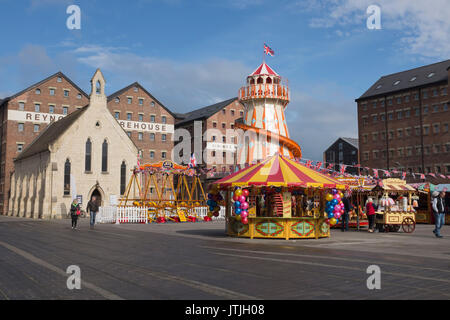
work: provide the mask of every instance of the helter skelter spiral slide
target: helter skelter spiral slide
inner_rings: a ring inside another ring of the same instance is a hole
[[[290,95],[287,81],[280,76],[264,62],[253,72],[247,78],[247,84],[239,90],[239,99],[245,108],[245,114],[242,122],[236,122],[236,128],[241,129],[245,132],[237,148],[237,162],[240,164],[252,164],[278,153],[291,158],[301,159],[302,155],[301,148],[297,143],[289,138],[289,133],[284,112],[290,99]]]

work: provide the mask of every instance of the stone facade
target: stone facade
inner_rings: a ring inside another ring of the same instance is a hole
[[[131,175],[131,169],[136,165],[138,149],[121,126],[108,111],[107,100],[104,90],[105,84],[102,73],[98,69],[92,80],[92,89],[89,105],[75,112],[71,115],[50,125],[23,153],[15,162],[15,170],[11,177],[11,193],[8,214],[12,216],[40,218],[62,218],[66,216],[73,196],[81,195],[84,209],[88,201],[94,193],[100,195],[103,205],[110,205],[111,196],[120,197],[121,169],[124,163],[126,167],[124,179],[127,183]],[[86,143],[89,139],[92,145],[90,170],[86,171]],[[60,121],[64,125],[55,137],[49,138],[48,133],[55,129]],[[70,187],[67,191],[67,163],[70,163]],[[104,142],[107,143],[107,158],[103,160]]]

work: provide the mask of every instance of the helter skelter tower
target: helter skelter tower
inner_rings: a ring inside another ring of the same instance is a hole
[[[236,127],[244,130],[245,134],[238,145],[237,152],[237,164],[252,164],[278,153],[291,158],[301,158],[301,148],[297,143],[289,138],[289,133],[285,115],[285,110],[289,101],[290,95],[287,80],[282,78],[271,68],[264,61],[254,72],[247,77],[247,84],[239,90],[239,100],[244,106],[244,115],[243,122],[237,122]]]

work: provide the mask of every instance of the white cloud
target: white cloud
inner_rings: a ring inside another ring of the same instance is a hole
[[[371,0],[310,0],[308,6],[301,6],[302,2],[298,5],[304,10],[315,11],[325,12],[324,16],[319,18],[314,18],[310,20],[310,26],[318,28],[329,28],[339,26],[353,26],[358,25],[365,28],[367,16],[366,11],[369,5],[375,4],[381,6],[381,12],[382,28],[386,30],[392,30],[401,34],[401,43],[406,53],[413,54],[417,54],[429,58],[436,58],[447,59],[450,55],[450,2],[447,0],[435,0],[431,1],[415,0],[379,0],[375,1]]]
[[[134,82],[138,81],[159,99],[175,112],[187,112],[186,107],[191,108],[203,106],[236,96],[239,88],[244,83],[246,74],[252,71],[241,62],[222,59],[212,59],[201,62],[181,62],[155,57],[137,55],[121,48],[93,46],[84,46],[73,50],[73,54],[77,56],[77,62],[95,68],[99,68],[110,73],[114,80],[119,79],[125,85],[124,81]]]

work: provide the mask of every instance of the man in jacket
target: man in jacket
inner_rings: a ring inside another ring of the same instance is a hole
[[[89,201],[87,205],[86,212],[90,212],[90,225],[91,229],[93,229],[95,224],[96,215],[99,210],[99,207],[98,202],[95,196],[94,195],[90,201]]]
[[[350,195],[348,191],[346,191],[345,194],[344,199],[343,197],[342,201],[344,205],[344,213],[342,216],[342,222],[341,229],[343,232],[349,230],[349,218],[350,212],[353,208],[350,202]]]
[[[444,211],[445,207],[444,202],[445,192],[440,193],[436,191],[431,195],[433,196],[432,203],[432,208],[435,220],[435,228],[433,231],[436,237],[441,238],[443,237],[440,233],[441,226],[445,224],[445,215]]]

